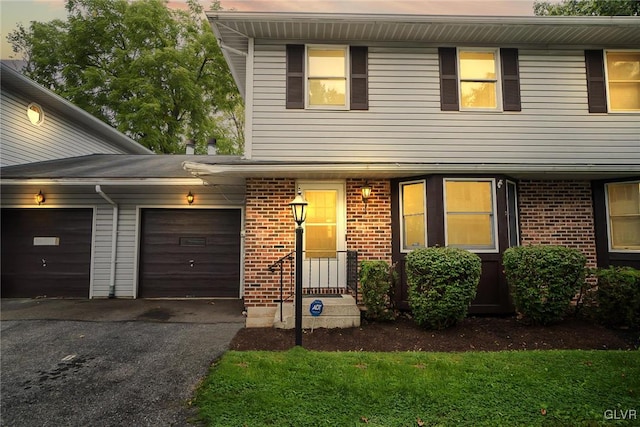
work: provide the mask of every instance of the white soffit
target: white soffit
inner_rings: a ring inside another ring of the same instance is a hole
[[[602,47],[613,48],[640,48],[640,17],[503,17],[349,14],[287,13],[264,13],[219,11],[206,13],[216,35],[223,45],[239,52],[248,52],[248,38],[288,41],[312,42],[316,41],[333,42],[366,43],[370,45],[378,43],[425,44],[436,46],[480,46],[531,47],[568,46],[590,48]],[[246,78],[246,56],[227,50],[225,54],[243,94]]]

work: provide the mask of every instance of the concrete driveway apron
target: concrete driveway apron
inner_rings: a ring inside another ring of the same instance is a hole
[[[244,326],[243,303],[237,300],[192,300],[176,301],[154,300],[19,300],[1,301],[1,426],[187,426],[196,413],[188,404],[200,380],[207,374],[210,364],[227,350],[231,339]]]

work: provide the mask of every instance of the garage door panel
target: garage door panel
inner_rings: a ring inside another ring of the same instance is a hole
[[[78,297],[85,298],[89,297],[92,227],[93,213],[92,209],[2,209],[2,297],[34,297],[38,296],[59,297]]]
[[[139,293],[143,297],[239,297],[240,267],[240,239],[241,219],[240,210],[234,209],[189,210],[169,209],[147,209],[142,212],[142,221]]]

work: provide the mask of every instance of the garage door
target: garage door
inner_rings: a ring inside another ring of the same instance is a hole
[[[2,264],[1,283],[2,297],[76,297],[89,298],[92,228],[93,209],[1,209],[1,260]]]
[[[241,211],[237,209],[194,210],[176,209],[147,209],[142,211],[142,226],[140,252],[139,296],[148,298],[161,297],[239,297],[240,275],[240,245]]]

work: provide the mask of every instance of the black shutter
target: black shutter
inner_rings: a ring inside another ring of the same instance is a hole
[[[438,48],[439,56],[440,87],[441,111],[459,111],[457,80],[457,57],[455,48]]]
[[[351,46],[350,49],[351,67],[350,84],[351,88],[350,109],[353,110],[368,110],[368,48],[365,46]]]
[[[304,109],[304,67],[305,45],[286,45],[286,109]]]
[[[585,57],[587,81],[588,103],[590,113],[607,113],[607,105],[605,85],[603,50],[585,50]]]
[[[519,78],[518,53],[517,49],[510,48],[500,49],[502,75],[502,79],[503,111],[521,111],[521,102]]]

